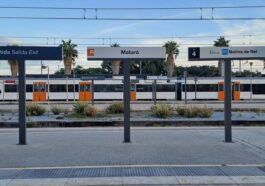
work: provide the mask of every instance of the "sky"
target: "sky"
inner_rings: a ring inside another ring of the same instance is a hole
[[[108,46],[114,43],[118,43],[122,46],[162,46],[167,40],[174,40],[180,44],[180,53],[175,62],[178,66],[205,65],[217,65],[217,61],[205,62],[187,62],[187,47],[196,46],[211,46],[218,37],[224,35],[229,39],[232,46],[246,45],[265,45],[265,20],[229,21],[206,20],[194,21],[111,21],[89,20],[34,20],[12,19],[0,19],[0,45],[14,44],[25,45],[59,45],[62,39],[72,39],[74,43],[78,44],[79,55],[76,64],[86,68],[100,66],[100,62],[87,61],[85,51],[87,46]],[[265,5],[265,0],[181,0],[102,0],[37,0],[0,0],[0,7],[6,6],[17,7],[23,6],[40,7],[48,7],[113,8],[138,7],[136,8],[153,7],[163,8],[170,7],[215,7],[224,6]],[[137,18],[141,17],[174,18],[198,18],[202,16],[209,19],[212,15],[212,9],[203,9],[202,14],[199,10],[188,10],[142,11],[130,11],[126,10],[118,11],[100,10],[96,13],[98,17],[120,17],[124,18],[129,17]],[[83,11],[79,10],[31,10],[9,9],[0,9],[0,17],[10,16],[67,17],[83,17]],[[214,17],[265,17],[264,7],[259,9],[214,9]],[[40,61],[28,61],[26,70],[28,74],[36,73],[40,73]],[[43,63],[50,66],[51,73],[63,67],[63,61],[44,61]],[[10,74],[9,67],[6,61],[0,61],[0,75],[6,75]],[[265,73],[263,69],[263,62],[256,60],[253,69]],[[95,17],[95,10],[86,10],[86,17]],[[249,69],[249,63],[243,60],[242,69]],[[233,71],[238,70],[238,61],[233,61]],[[122,37],[133,37],[137,39],[115,39]],[[22,38],[24,37],[37,37],[35,38]],[[187,36],[192,38],[182,38]]]

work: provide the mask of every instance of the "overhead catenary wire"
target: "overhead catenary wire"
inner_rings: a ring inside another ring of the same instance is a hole
[[[265,5],[245,5],[243,6],[211,6],[191,7],[49,7],[29,6],[0,6],[0,9],[43,9],[50,10],[48,9],[63,10],[84,10],[82,9],[91,10],[96,10],[94,9],[101,10],[175,10],[198,9],[196,10],[203,9],[234,9],[253,8],[265,8]]]
[[[221,20],[225,21],[236,20],[240,21],[241,20],[265,20],[265,17],[216,17],[214,13],[216,11],[214,10],[223,9],[260,9],[265,8],[265,5],[258,6],[256,5],[254,6],[228,6],[196,7],[167,7],[163,8],[163,7],[140,8],[134,7],[136,8],[107,8],[101,7],[97,8],[89,7],[31,7],[27,6],[23,7],[13,6],[15,7],[9,6],[0,6],[0,9],[12,9],[16,10],[20,9],[27,10],[68,10],[66,11],[73,10],[80,10],[80,15],[76,17],[70,17],[36,16],[10,16],[0,15],[0,19],[15,19],[20,20],[18,19],[47,20],[81,20],[116,21],[187,21],[206,20],[204,21],[211,20],[217,20],[215,21]],[[162,10],[196,10],[200,12],[200,16],[190,17],[169,18],[167,17],[113,17],[109,16],[105,17],[98,15],[98,11],[104,12],[109,11],[123,11],[121,10],[132,11],[156,11],[158,12]],[[210,16],[203,16],[204,10],[208,10],[212,10]],[[87,11],[92,10],[95,16],[87,16]]]

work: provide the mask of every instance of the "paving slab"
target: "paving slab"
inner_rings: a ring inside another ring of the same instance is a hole
[[[241,128],[234,128],[234,143],[224,143],[224,131],[223,127],[209,128],[195,128],[191,127],[183,128],[140,128],[132,128],[132,143],[127,144],[123,142],[123,128],[101,128],[57,129],[55,128],[47,130],[43,129],[29,129],[27,139],[28,145],[23,146],[17,145],[18,141],[18,134],[17,130],[0,130],[0,149],[1,155],[0,164],[0,168],[41,167],[89,166],[128,165],[191,165],[230,164],[265,164],[265,152],[264,148],[265,134],[265,127]],[[243,142],[248,140],[248,144]]]

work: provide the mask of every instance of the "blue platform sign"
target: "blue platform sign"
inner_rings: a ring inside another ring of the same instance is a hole
[[[33,46],[0,46],[0,60],[62,60],[63,58],[63,54],[62,47],[53,47]]]

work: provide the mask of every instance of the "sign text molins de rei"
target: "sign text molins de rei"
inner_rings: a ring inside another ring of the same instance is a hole
[[[166,57],[166,52],[164,47],[88,47],[87,50],[87,56],[88,60],[92,60],[111,59],[165,59]]]
[[[254,47],[192,47],[188,49],[189,60],[191,61],[202,60],[214,60],[225,59],[229,59],[233,60],[233,59],[237,60],[244,59],[264,59],[265,57],[265,47],[263,46],[256,46]]]
[[[62,51],[62,47],[48,47],[28,46],[0,46],[0,60],[62,60],[63,53]]]

